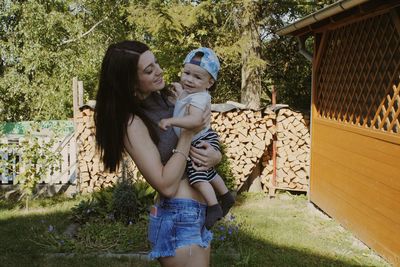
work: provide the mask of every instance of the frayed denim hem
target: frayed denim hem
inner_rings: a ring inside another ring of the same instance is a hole
[[[206,236],[204,240],[201,242],[188,242],[184,244],[179,245],[176,247],[177,249],[180,248],[193,245],[198,245],[203,248],[207,248],[210,244],[213,238],[213,235],[211,231],[207,230]]]
[[[149,255],[149,257],[152,261],[153,260],[157,259],[161,257],[166,257],[175,256],[175,250],[170,251],[158,252],[151,251]]]
[[[196,245],[197,245],[203,248],[207,248],[209,245],[210,244],[205,242],[197,243],[199,242],[195,242],[193,243],[183,244],[179,246],[176,247],[176,249],[177,249],[189,246]]]

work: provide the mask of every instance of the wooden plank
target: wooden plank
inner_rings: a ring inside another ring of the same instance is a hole
[[[399,199],[400,191],[386,185],[379,183],[378,179],[380,174],[374,173],[371,169],[368,177],[362,172],[359,171],[364,167],[360,165],[360,169],[356,169],[350,164],[346,164],[343,162],[350,160],[349,158],[344,155],[342,161],[332,161],[332,157],[321,154],[320,151],[315,151],[315,155],[318,159],[319,165],[317,169],[322,177],[338,187],[342,191],[347,193],[353,198],[357,199],[358,202],[375,211],[382,216],[400,225],[400,203]]]
[[[343,183],[334,183],[335,180],[340,178],[343,174],[334,175],[329,179],[322,179],[323,175],[317,171],[316,174],[320,179],[311,179],[311,201],[314,203],[354,233],[369,246],[391,260],[393,262],[396,256],[400,255],[400,235],[398,230],[400,225],[386,219],[368,206],[359,202],[357,198],[353,198],[353,193],[349,194],[343,190]],[[334,165],[330,170],[332,174],[338,174]],[[330,166],[328,162],[324,167]]]
[[[400,167],[399,162],[400,146],[377,139],[351,133],[316,123],[316,132],[314,137],[315,140],[313,144],[312,153],[318,150],[327,155],[331,153],[337,153],[330,158],[335,161],[339,160],[345,165],[353,166],[353,168],[364,174],[367,180],[372,175],[379,173],[380,175],[378,181],[371,180],[370,182],[383,184],[400,191]]]
[[[77,152],[76,147],[77,149],[76,139],[77,138],[73,137],[70,142],[70,165],[72,165],[68,173],[69,177],[69,182],[73,184],[77,184],[78,171],[77,166]]]
[[[313,202],[352,231],[364,242],[394,263],[395,255],[400,255],[400,237],[398,231],[400,227],[400,166],[398,162],[400,151],[400,145],[379,138],[379,133],[375,137],[371,134],[365,135],[350,131],[333,123],[321,123],[317,119],[313,124],[313,144],[311,157],[312,161],[310,188],[310,197]]]
[[[315,123],[316,124],[321,124],[334,128],[339,128],[342,130],[351,132],[355,133],[359,135],[370,137],[375,139],[382,140],[392,143],[400,145],[400,135],[395,133],[390,133],[377,130],[373,129],[365,128],[358,126],[343,123],[327,119],[322,118],[318,118],[316,117],[313,122],[313,127]]]

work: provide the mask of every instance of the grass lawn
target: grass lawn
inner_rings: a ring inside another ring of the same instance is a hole
[[[212,266],[391,266],[383,260],[359,241],[336,222],[320,212],[307,201],[305,196],[294,196],[287,193],[277,195],[276,199],[269,199],[261,195],[246,195],[239,198],[232,212],[235,218],[228,218],[215,226],[215,238],[212,244]],[[157,262],[140,260],[134,257],[113,257],[107,256],[106,252],[115,252],[117,246],[113,244],[101,246],[107,237],[102,235],[100,230],[94,233],[94,239],[86,242],[102,250],[97,251],[93,250],[87,254],[84,249],[76,254],[64,256],[57,256],[56,252],[69,252],[67,241],[56,239],[49,232],[63,232],[70,223],[68,218],[71,213],[70,209],[80,201],[70,199],[69,201],[33,205],[30,211],[14,209],[9,210],[0,204],[0,266],[55,266],[59,267],[70,266],[120,267],[125,266],[158,266]],[[136,247],[137,251],[130,250],[125,252],[138,252],[149,246],[142,240],[137,246],[127,246],[127,248]],[[141,235],[145,236],[146,229],[144,225],[135,230]],[[114,241],[120,233],[114,233]]]

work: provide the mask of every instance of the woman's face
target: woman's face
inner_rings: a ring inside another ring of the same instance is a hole
[[[155,57],[152,52],[149,50],[140,55],[138,63],[138,74],[139,89],[140,97],[145,98],[153,92],[161,90],[165,87],[165,83],[163,77],[163,71],[159,65]]]

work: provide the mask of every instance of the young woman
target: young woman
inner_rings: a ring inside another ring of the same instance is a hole
[[[150,214],[149,231],[149,240],[152,246],[150,258],[157,258],[162,266],[208,266],[210,255],[210,242],[212,238],[212,233],[204,227],[206,207],[203,197],[189,183],[185,173],[185,168],[189,152],[192,160],[198,165],[200,170],[206,170],[213,166],[220,161],[222,155],[207,143],[203,142],[203,148],[191,148],[191,140],[195,133],[207,124],[211,113],[207,111],[204,120],[204,125],[198,129],[190,130],[182,130],[179,140],[171,128],[166,131],[159,129],[158,122],[162,119],[172,117],[174,107],[174,95],[165,90],[165,83],[162,76],[163,72],[153,54],[145,44],[135,41],[124,41],[120,43],[110,45],[103,59],[98,90],[95,115],[96,133],[96,141],[99,148],[106,168],[113,172],[117,167],[124,151],[128,152],[147,181],[159,194],[159,201],[153,206]]]

